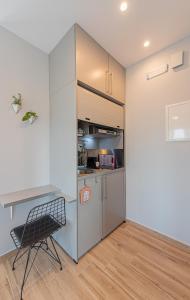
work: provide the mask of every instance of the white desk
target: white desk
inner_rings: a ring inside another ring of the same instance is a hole
[[[45,185],[47,186],[42,186],[14,192],[2,195],[0,195],[0,204],[5,208],[29,201],[34,200],[38,198],[46,197],[46,196],[58,193],[61,191],[59,189],[52,185]]]
[[[77,200],[67,195],[63,193],[62,193],[60,189],[52,185],[44,185],[46,186],[42,186],[14,192],[2,195],[0,195],[0,203],[3,208],[11,207],[11,220],[13,217],[13,206],[23,203],[40,198],[46,197],[47,196],[54,195],[58,197],[64,197],[67,202],[71,202]]]

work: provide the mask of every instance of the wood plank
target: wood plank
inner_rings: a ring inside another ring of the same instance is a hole
[[[190,248],[175,241],[151,231],[134,223],[129,222],[123,224],[109,236],[82,258],[77,266],[66,254],[60,247],[56,247],[63,263],[63,270],[61,273],[58,265],[48,259],[49,258],[41,251],[35,263],[34,268],[28,279],[24,292],[24,300],[114,300],[174,300],[190,299],[190,263]],[[17,265],[14,273],[11,269],[11,264],[15,254],[13,252],[0,259],[0,299],[13,300],[19,300],[19,294],[25,261],[24,257]]]

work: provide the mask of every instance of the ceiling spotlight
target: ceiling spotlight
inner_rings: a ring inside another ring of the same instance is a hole
[[[150,41],[148,40],[144,42],[144,47],[146,48],[150,46]]]
[[[123,2],[120,4],[120,8],[121,12],[125,12],[127,10],[128,6],[127,2]]]

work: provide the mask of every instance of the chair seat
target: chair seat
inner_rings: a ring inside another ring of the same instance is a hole
[[[49,215],[45,215],[34,221],[30,223],[28,223],[25,227],[25,224],[17,227],[13,229],[14,235],[14,236],[22,247],[26,247],[26,246],[34,244],[46,238],[52,234],[56,231],[61,228],[61,225],[57,222]],[[23,233],[24,230],[24,235]]]

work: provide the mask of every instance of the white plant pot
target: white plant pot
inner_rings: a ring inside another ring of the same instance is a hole
[[[29,123],[32,124],[33,124],[36,119],[36,117],[32,116],[29,118]]]
[[[17,104],[12,104],[12,107],[15,113],[17,114],[21,109],[21,105]]]

